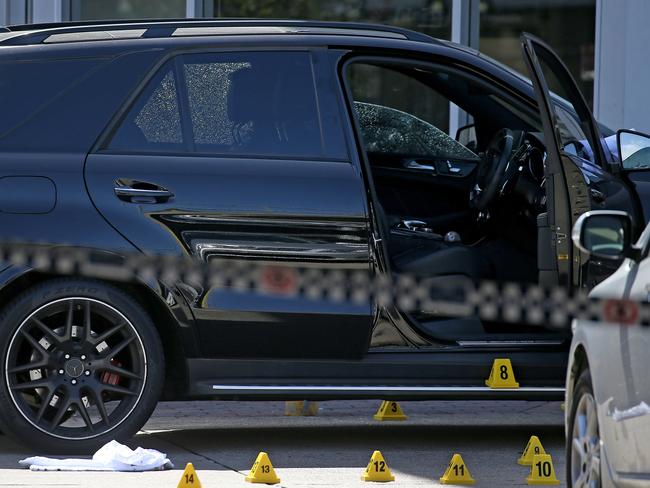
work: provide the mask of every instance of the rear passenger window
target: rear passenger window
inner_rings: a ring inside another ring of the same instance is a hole
[[[36,114],[49,103],[68,91],[73,90],[76,84],[106,60],[99,59],[80,59],[60,59],[45,61],[19,61],[0,63],[0,133],[1,137]]]
[[[305,52],[266,52],[262,53],[215,53],[184,56],[184,69],[195,147],[198,152],[227,153],[274,156],[320,156],[322,152],[320,129],[310,55]]]
[[[273,157],[319,157],[323,155],[322,137],[310,55],[306,52],[248,52],[244,53],[209,53],[182,55],[176,74],[170,66],[165,74],[159,74],[154,85],[144,92],[119,129],[109,147],[113,149],[148,150],[165,150],[165,145],[176,144],[184,150],[203,154]]]

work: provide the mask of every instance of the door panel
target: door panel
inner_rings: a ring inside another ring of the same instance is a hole
[[[633,222],[640,222],[644,220],[639,215],[636,196],[627,183],[620,177],[612,174],[591,162],[573,155],[571,158],[575,167],[579,168],[580,172],[579,177],[587,181],[590,201],[590,208],[596,210],[617,210],[624,211],[633,216]],[[580,271],[579,283],[590,289],[605,279],[618,269],[622,262],[621,260],[603,259],[587,255],[577,250],[578,256],[575,262],[579,262]],[[574,210],[574,216],[578,215]]]
[[[338,162],[290,161],[136,155],[92,154],[87,158],[86,179],[93,202],[110,223],[144,252],[154,254],[193,255],[205,261],[216,259],[261,260],[289,266],[310,265],[327,268],[352,269],[369,269],[367,220],[360,179],[350,164]],[[372,310],[370,305],[334,304],[322,301],[268,297],[219,289],[200,290],[184,283],[180,288],[194,311],[205,356],[298,356],[361,355],[367,347]],[[117,179],[153,182],[174,194],[167,201],[125,201],[114,193]]]
[[[467,197],[474,180],[473,176],[477,163],[473,161],[468,161],[428,158],[418,158],[377,153],[369,153],[368,157],[371,163],[372,172],[377,193],[387,215],[398,220],[415,219],[426,221],[434,231],[443,234],[450,230],[461,231],[457,224],[469,218],[469,201]]]
[[[610,467],[623,477],[629,479],[650,473],[650,459],[647,455],[650,451],[650,416],[643,404],[650,405],[650,377],[647,373],[650,367],[650,333],[645,327],[582,321],[579,325],[577,332],[587,351],[599,413],[600,429]],[[648,300],[648,268],[650,262],[647,258],[638,263],[632,263],[628,269],[621,269],[609,282],[609,286],[600,289],[599,296],[639,301]],[[643,244],[642,238],[637,244]]]
[[[585,100],[568,70],[551,48],[542,41],[526,33],[522,37],[522,51],[535,91],[541,115],[547,156],[545,168],[547,183],[548,218],[544,226],[548,228],[548,233],[541,229],[540,235],[549,235],[552,242],[539,244],[550,246],[556,259],[557,273],[554,281],[562,286],[579,285],[579,267],[572,267],[574,249],[569,238],[573,224],[579,215],[591,208],[591,195],[584,173],[576,165],[572,156],[563,150],[577,141],[570,137],[572,133],[566,126],[573,122],[573,129],[580,131],[592,149],[594,164],[601,168],[605,167],[605,159],[600,142],[600,136],[597,125]],[[566,104],[570,104],[579,118],[579,124],[567,117]],[[563,105],[559,102],[557,93],[566,97]],[[551,95],[551,88],[555,91]]]
[[[650,336],[645,328],[596,323],[583,325],[589,332],[589,353],[595,364],[592,373],[597,396],[599,402],[601,427],[609,464],[617,473],[630,475],[650,473],[650,461],[647,456],[640,453],[650,453],[650,417],[644,405],[650,405],[650,377],[647,373],[650,364],[648,353],[650,345]]]
[[[638,171],[630,171],[625,174],[630,184],[634,190],[634,197],[633,202],[639,210],[634,213],[638,216],[635,221],[638,225],[638,229],[639,234],[643,230],[644,226],[650,219],[650,171],[644,170]]]
[[[85,179],[93,201],[106,220],[145,253],[190,255],[205,261],[238,260],[344,270],[369,270],[369,236],[365,190],[359,172],[351,163],[341,159],[341,147],[330,143],[331,134],[322,128],[319,98],[313,74],[321,69],[308,51],[206,52],[179,55],[166,62],[150,80],[99,150],[87,158]],[[300,297],[263,296],[221,288],[199,289],[186,282],[177,285],[194,312],[203,357],[360,357],[367,351],[374,313],[371,303],[336,304]]]
[[[533,36],[526,34],[522,37],[524,57],[528,66],[543,117],[545,143],[548,154],[547,166],[548,178],[553,184],[554,200],[549,193],[548,201],[555,203],[549,210],[550,229],[555,229],[552,245],[556,247],[560,283],[592,287],[613,273],[621,262],[601,260],[580,253],[564,239],[579,215],[591,209],[610,209],[628,211],[637,225],[637,233],[646,224],[638,197],[650,192],[644,183],[646,178],[642,175],[631,176],[632,184],[621,174],[617,165],[608,163],[603,150],[603,141],[599,127],[577,85],[565,66],[549,46]],[[568,115],[567,104],[573,108],[578,117],[577,121]],[[577,130],[582,137],[570,139],[569,134]],[[582,150],[586,142],[589,150]],[[558,95],[565,96],[564,100],[560,101]],[[568,125],[573,125],[573,131],[568,130]],[[571,269],[571,262],[578,264]],[[569,213],[564,210],[568,203]],[[566,187],[566,196],[562,190]],[[614,174],[608,172],[613,168]]]

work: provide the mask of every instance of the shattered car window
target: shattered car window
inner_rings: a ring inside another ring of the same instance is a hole
[[[148,142],[159,143],[179,143],[183,142],[179,107],[177,100],[175,79],[172,71],[168,71],[145,105],[135,118],[134,121]]]
[[[380,105],[355,101],[354,105],[357,112],[365,145],[366,151],[371,152],[418,155],[439,158],[478,159],[478,156],[444,132],[427,122],[411,114],[395,109]]]

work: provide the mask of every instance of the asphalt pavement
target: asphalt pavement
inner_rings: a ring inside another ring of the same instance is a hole
[[[529,469],[516,463],[531,435],[537,435],[553,459],[556,474],[564,486],[564,446],[563,413],[559,402],[494,401],[490,402],[402,402],[402,408],[409,419],[399,422],[379,422],[372,419],[380,401],[345,401],[319,402],[317,417],[286,417],[284,402],[206,402],[162,402],[141,433],[134,437],[130,445],[157,449],[166,453],[175,465],[172,471],[144,473],[100,473],[32,472],[18,467],[18,459],[41,453],[27,451],[4,436],[0,437],[0,486],[124,488],[139,487],[176,487],[186,463],[192,462],[203,487],[254,487],[243,480],[260,450],[268,453],[283,487],[367,487],[360,477],[374,450],[380,450],[396,479],[386,486],[404,487],[440,487],[439,480],[454,453],[461,454],[477,486],[490,487],[524,486]]]

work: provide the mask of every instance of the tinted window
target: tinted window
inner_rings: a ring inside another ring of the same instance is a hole
[[[172,149],[202,153],[265,156],[318,157],[324,153],[310,55],[304,52],[250,53],[214,53],[182,55],[182,72],[174,73],[173,62],[168,63],[149,84],[116,133],[110,145],[111,149],[138,151],[156,151]]]
[[[184,150],[177,86],[172,62],[168,62],[150,82],[115,134],[110,144],[111,149],[139,151]]]
[[[322,152],[321,135],[310,55],[304,52],[268,53],[218,53],[187,55],[183,57],[189,109],[196,152],[229,153],[268,156],[320,156]]]
[[[3,135],[21,123],[34,116],[37,112],[63,93],[73,89],[75,84],[102,62],[98,59],[79,59],[73,60],[59,59],[50,61],[27,61],[7,63],[0,63],[0,110],[2,114],[0,118],[0,135]]]
[[[193,130],[193,136],[195,144],[202,145],[212,145],[216,148],[229,149],[233,144],[233,136],[234,122],[230,119],[228,111],[228,94],[230,90],[231,77],[238,71],[250,69],[250,63],[218,63],[202,62],[190,63],[184,65],[189,109]],[[251,86],[251,91],[256,91]]]

